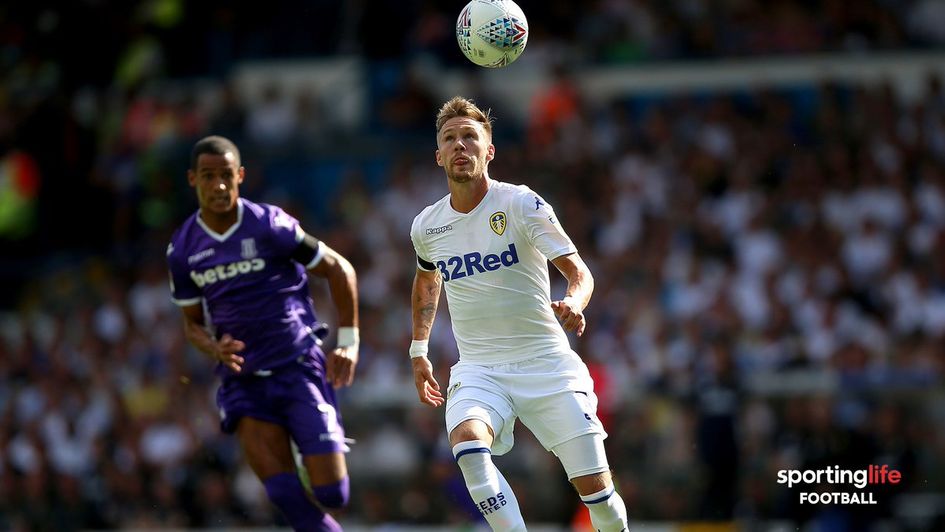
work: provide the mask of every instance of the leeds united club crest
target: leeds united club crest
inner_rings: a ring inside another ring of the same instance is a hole
[[[490,216],[490,227],[497,235],[501,236],[504,232],[507,225],[507,221],[505,213],[501,211],[497,211]]]

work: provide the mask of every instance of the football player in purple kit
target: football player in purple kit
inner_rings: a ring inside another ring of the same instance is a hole
[[[342,528],[327,512],[344,507],[350,496],[345,454],[348,450],[333,388],[351,385],[358,360],[358,323],[356,273],[348,260],[301,229],[297,220],[276,206],[254,203],[238,196],[245,174],[236,145],[225,137],[211,136],[197,141],[192,150],[188,180],[197,193],[199,208],[174,234],[167,251],[173,301],[182,308],[187,340],[216,362],[222,382],[216,394],[224,433],[236,433],[249,464],[264,485],[268,496],[296,531],[334,531]],[[328,328],[317,320],[309,291],[307,272],[327,280],[339,322],[337,347],[326,355],[320,347]],[[312,485],[313,503],[297,475],[290,439],[296,443]]]

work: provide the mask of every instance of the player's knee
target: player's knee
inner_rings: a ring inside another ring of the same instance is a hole
[[[334,510],[344,508],[348,503],[350,499],[350,478],[346,476],[339,481],[332,484],[316,486],[312,486],[312,493],[321,506],[329,510]]]
[[[584,495],[597,492],[606,488],[613,486],[610,471],[606,471],[575,477],[570,480],[573,485],[580,495]]]
[[[449,439],[452,446],[465,442],[473,441],[477,440],[486,442],[486,446],[489,447],[494,438],[494,433],[492,427],[480,419],[467,419],[454,428],[449,435]]]
[[[552,449],[561,462],[569,478],[581,494],[591,491],[596,491],[608,484],[609,476],[609,467],[604,447],[602,434],[584,434],[562,443]]]

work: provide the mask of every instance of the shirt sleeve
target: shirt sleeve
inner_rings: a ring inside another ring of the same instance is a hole
[[[522,195],[520,206],[522,210],[523,231],[525,236],[549,261],[578,251],[564,230],[551,205],[537,194],[527,189],[527,193]]]
[[[203,295],[201,290],[190,275],[189,270],[186,265],[175,252],[172,242],[167,249],[167,260],[169,271],[169,282],[172,302],[180,307],[198,304],[202,301]]]
[[[420,214],[414,220],[411,227],[410,235],[417,258],[417,267],[425,271],[432,271],[436,268],[428,268],[422,263],[433,264],[433,262],[421,238],[420,221]]]
[[[299,221],[277,206],[270,205],[268,208],[268,214],[270,230],[270,236],[274,251],[281,256],[291,257],[295,252],[305,237],[305,233],[300,226]]]

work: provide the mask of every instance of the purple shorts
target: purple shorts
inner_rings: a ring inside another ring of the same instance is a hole
[[[263,375],[226,376],[217,391],[217,402],[221,417],[221,429],[226,433],[234,433],[240,419],[245,416],[283,426],[289,433],[303,455],[322,454],[348,451],[334,389],[325,381],[321,369],[308,361],[288,364]]]

